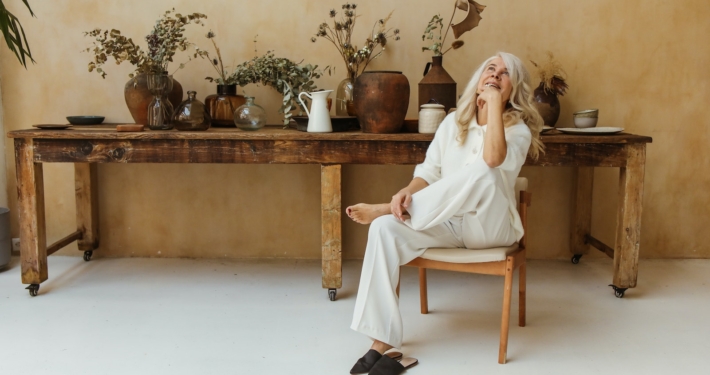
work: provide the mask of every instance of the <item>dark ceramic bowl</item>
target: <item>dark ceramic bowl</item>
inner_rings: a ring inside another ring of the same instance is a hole
[[[331,116],[331,121],[333,132],[343,132],[348,131],[359,130],[359,124],[357,118],[354,116]],[[296,128],[300,131],[307,131],[308,122],[309,118],[306,116],[293,116],[292,118],[297,124]]]
[[[95,125],[100,124],[104,121],[105,117],[101,116],[70,116],[66,117],[70,124],[75,125]]]

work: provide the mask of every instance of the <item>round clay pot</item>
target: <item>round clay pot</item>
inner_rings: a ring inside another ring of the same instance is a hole
[[[354,88],[354,102],[357,118],[363,132],[368,133],[398,133],[401,129],[408,109],[410,93],[409,80],[399,71],[370,71],[362,73],[357,79]]]
[[[126,103],[135,123],[147,125],[147,114],[148,106],[154,97],[149,91],[147,87],[147,79],[145,74],[138,74],[128,81],[124,88],[124,94]],[[173,78],[173,88],[167,98],[173,106],[173,108],[177,108],[181,104],[183,95],[183,89],[179,82]]]
[[[546,125],[554,127],[560,115],[560,103],[557,96],[554,92],[544,89],[544,83],[541,82],[539,86],[534,91],[534,99],[537,108],[544,121],[544,125]]]

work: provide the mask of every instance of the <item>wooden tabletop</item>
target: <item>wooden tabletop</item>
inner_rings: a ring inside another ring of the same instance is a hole
[[[267,140],[317,140],[340,141],[374,140],[389,141],[431,141],[434,135],[415,133],[375,134],[357,131],[326,133],[311,133],[298,131],[294,129],[285,129],[281,126],[268,126],[257,131],[245,131],[235,128],[212,128],[206,131],[182,131],[172,130],[162,131],[148,130],[141,132],[119,132],[115,130],[116,124],[87,126],[73,126],[64,130],[51,130],[35,128],[11,131],[6,134],[10,138],[64,139],[194,139]],[[582,135],[564,134],[554,129],[541,136],[543,143],[595,143],[614,144],[637,143],[652,143],[652,137],[621,133],[610,135]]]

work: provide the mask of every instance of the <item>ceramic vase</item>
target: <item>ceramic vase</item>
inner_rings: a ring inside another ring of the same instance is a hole
[[[124,87],[124,97],[128,108],[135,123],[140,124],[147,125],[148,109],[148,104],[152,101],[153,96],[148,89],[147,84],[147,74],[138,74],[129,80]],[[168,95],[168,99],[174,108],[182,102],[183,94],[183,89],[180,83],[173,78],[173,86],[172,90]]]
[[[358,121],[363,132],[368,133],[398,133],[402,128],[409,104],[410,90],[409,82],[405,75],[398,71],[371,71],[362,73],[358,78],[354,88],[354,102]]]
[[[535,104],[546,125],[554,127],[560,115],[560,103],[556,94],[553,91],[544,89],[544,83],[541,82],[539,86],[533,92]]]

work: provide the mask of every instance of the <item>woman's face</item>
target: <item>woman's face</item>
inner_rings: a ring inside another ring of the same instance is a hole
[[[489,87],[500,91],[503,103],[506,103],[510,98],[512,90],[512,83],[507,69],[502,58],[498,56],[488,63],[485,67],[478,84],[477,93],[479,94]]]

